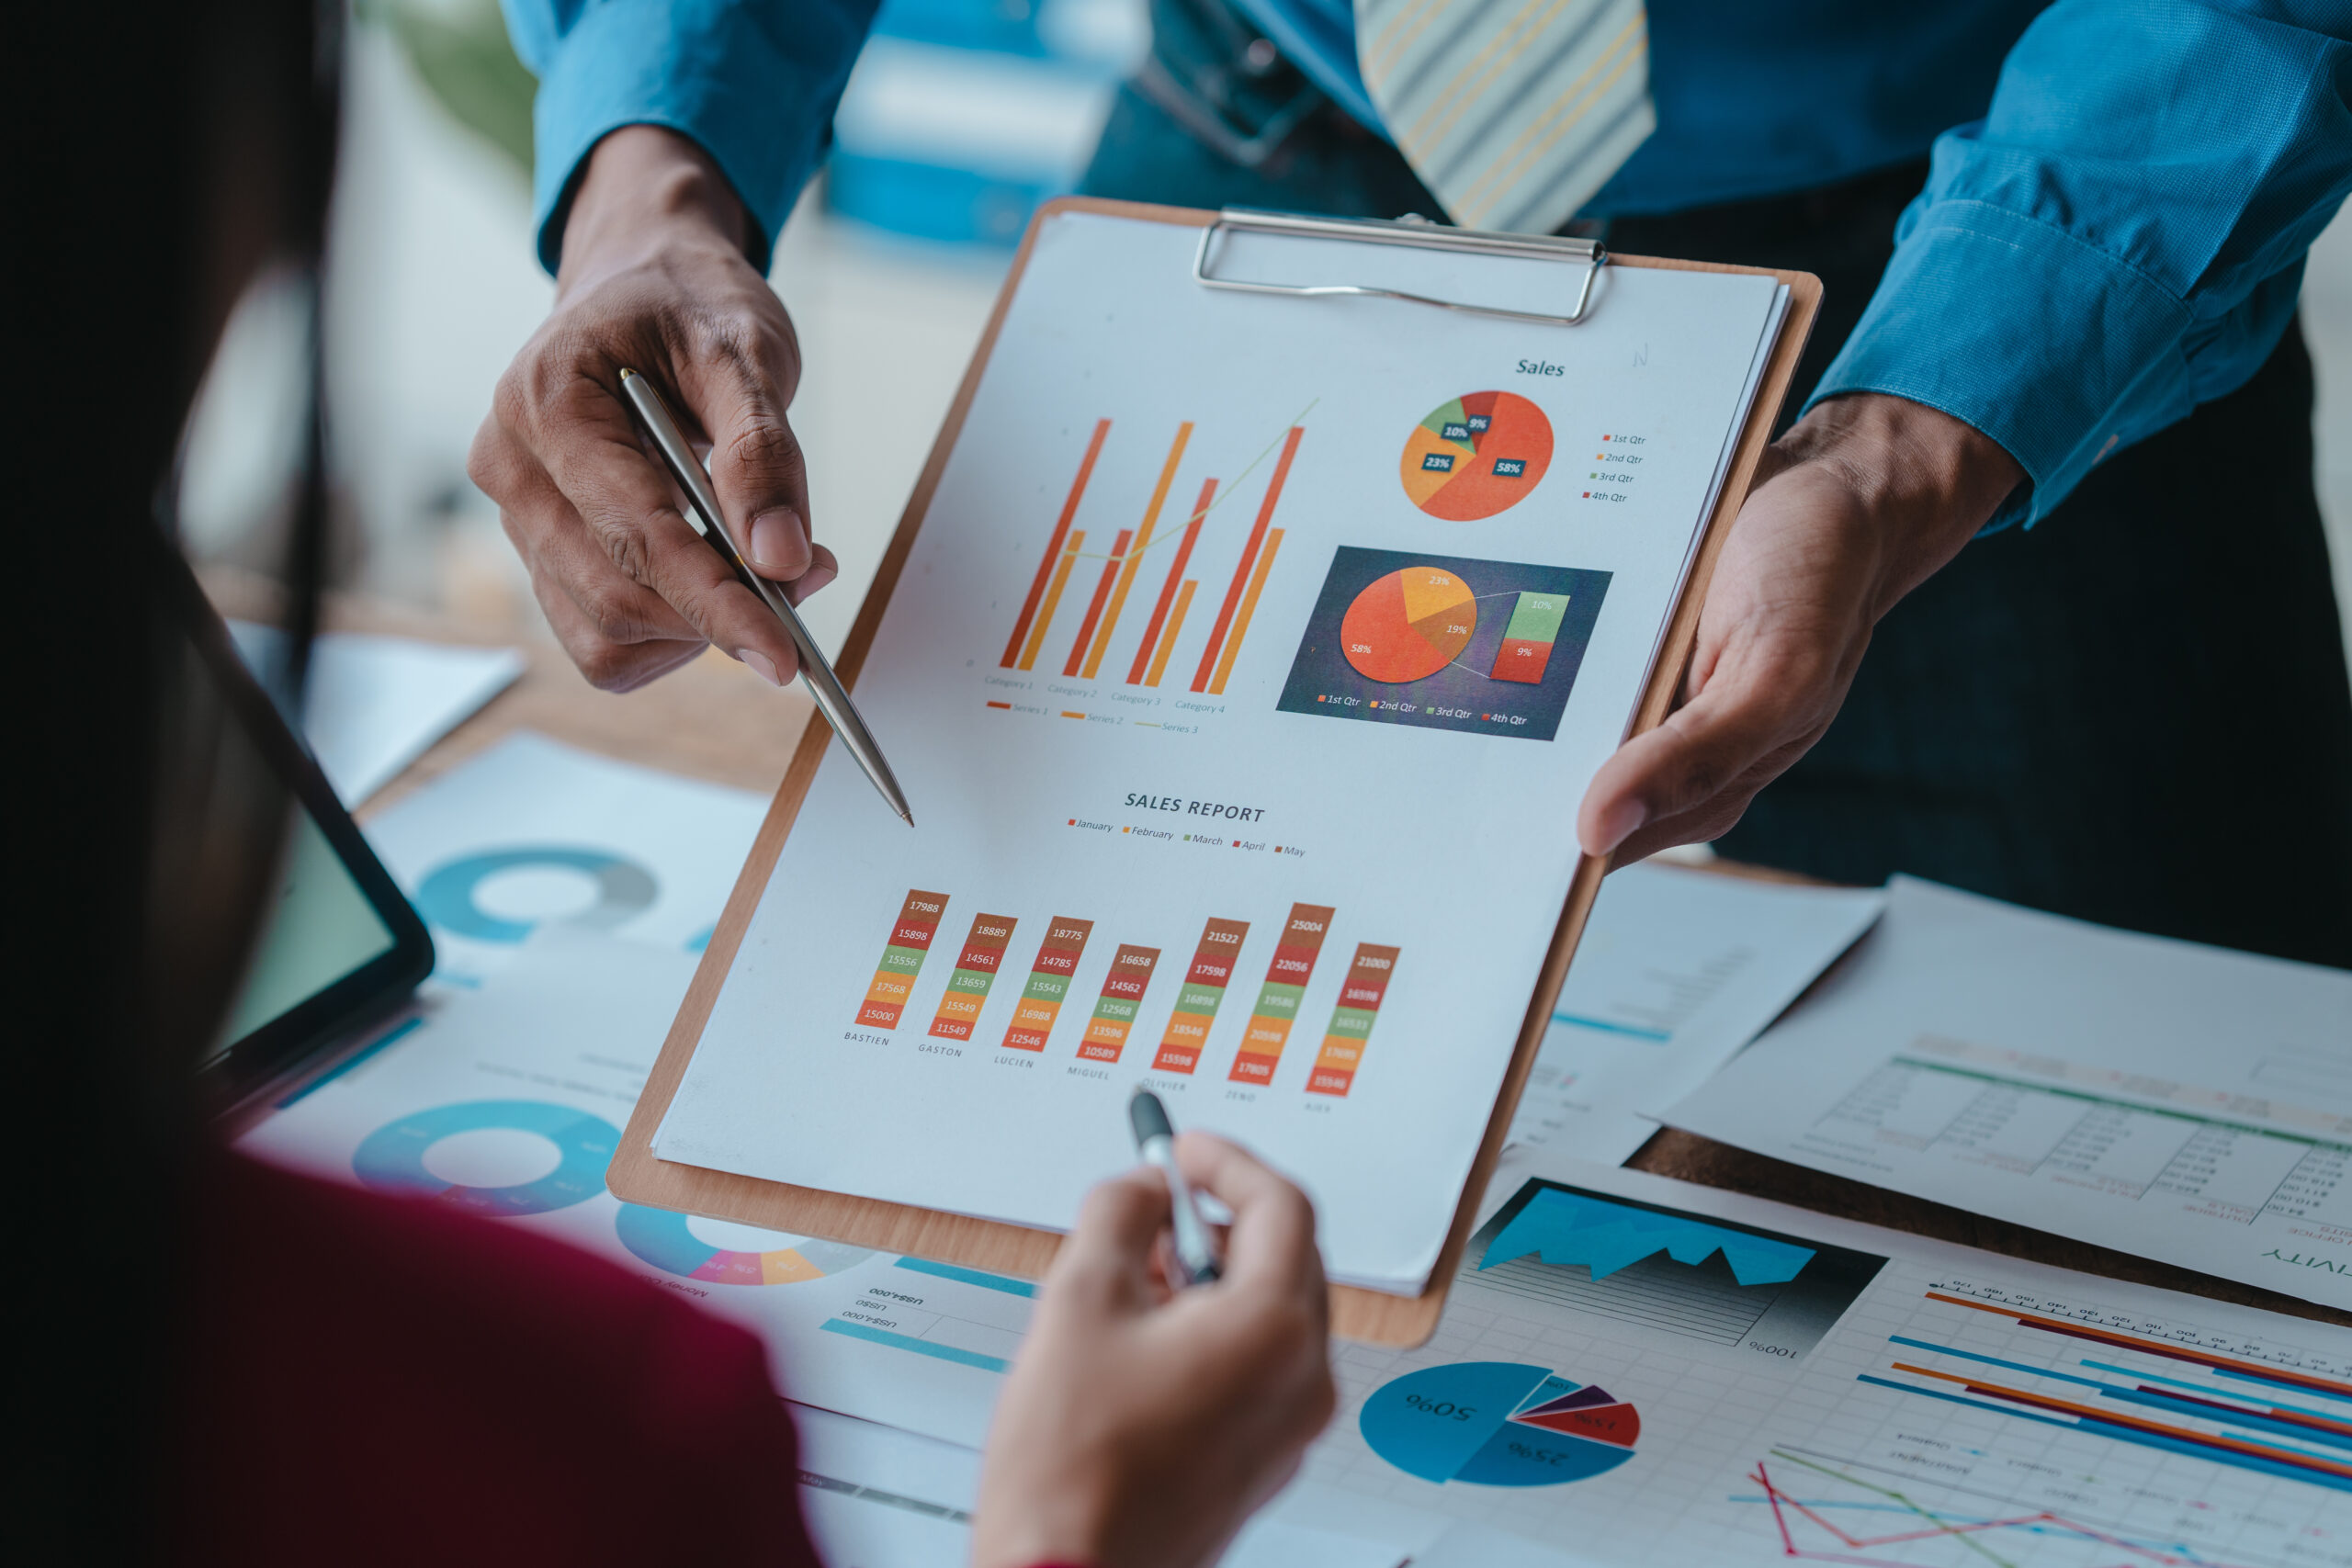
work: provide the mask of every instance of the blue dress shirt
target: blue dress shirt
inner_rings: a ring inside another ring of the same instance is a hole
[[[1801,190],[1932,152],[1927,186],[1901,220],[1894,259],[1862,319],[1813,396],[1890,392],[1951,413],[2000,442],[2031,479],[1997,522],[2038,521],[2098,462],[2242,385],[2273,350],[2295,307],[2305,252],[2352,187],[2352,3],[2307,0],[1648,0],[1657,131],[1592,201],[1593,216],[1647,214]],[[535,190],[542,261],[556,265],[571,182],[598,139],[624,124],[658,123],[694,138],[716,157],[770,242],[822,157],[831,117],[878,0],[502,0],[519,54],[539,73]],[[1271,39],[1347,111],[1379,129],[1355,65],[1351,0],[1238,0]]]

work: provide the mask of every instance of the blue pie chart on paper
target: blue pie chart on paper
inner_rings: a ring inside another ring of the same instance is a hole
[[[1542,1366],[1507,1362],[1467,1362],[1425,1368],[1391,1381],[1365,1401],[1358,1428],[1373,1451],[1398,1469],[1426,1481],[1512,1487],[1548,1486],[1589,1479],[1614,1469],[1633,1458],[1641,1423],[1632,1404]]]
[[[595,884],[595,901],[587,908],[562,917],[563,923],[602,930],[616,928],[653,905],[659,886],[650,871],[634,862],[604,850],[566,845],[530,845],[470,854],[435,867],[419,883],[414,902],[426,919],[456,934],[486,942],[520,943],[538,922],[504,917],[482,908],[475,895],[481,883],[503,872],[536,869],[583,874]]]
[[[606,1168],[619,1140],[619,1129],[594,1114],[544,1101],[513,1100],[462,1102],[410,1113],[379,1128],[362,1142],[353,1156],[354,1173],[367,1188],[392,1194],[433,1199],[463,1212],[489,1217],[508,1218],[550,1212],[577,1203],[604,1191]],[[432,1145],[454,1134],[492,1129],[537,1134],[555,1145],[560,1156],[556,1169],[532,1181],[500,1187],[472,1187],[444,1180],[427,1168],[424,1156]]]

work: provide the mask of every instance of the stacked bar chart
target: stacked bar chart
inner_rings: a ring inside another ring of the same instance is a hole
[[[1397,947],[1363,943],[1358,946],[1306,1086],[1307,1091],[1345,1098],[1351,1089],[1400,951]]]
[[[1541,683],[1569,604],[1566,594],[1521,592],[1518,595],[1490,672],[1492,680]]]
[[[1005,1048],[1038,1052],[1044,1050],[1091,932],[1093,921],[1057,916],[1051,920],[1002,1043]]]
[[[1124,667],[1124,684],[1156,689],[1167,676],[1179,640],[1190,627],[1201,581],[1188,575],[1209,513],[1218,502],[1220,479],[1204,479],[1180,536],[1159,526],[1195,427],[1182,422],[1162,458],[1148,501],[1134,528],[1118,528],[1107,551],[1085,549],[1089,531],[1074,525],[1111,431],[1111,420],[1098,420],[1000,658],[1001,668],[1035,671],[1064,603],[1084,606],[1059,670],[1065,679],[1099,680],[1149,554],[1173,536],[1177,541],[1156,591],[1144,589],[1152,609]],[[1303,434],[1295,424],[1285,432],[1267,487],[1204,642],[1189,686],[1193,692],[1222,695],[1235,667],[1284,536],[1272,524]]]
[[[1017,922],[1013,918],[981,913],[977,915],[928,1033],[936,1037],[960,1040],[970,1039]]]
[[[1207,922],[1153,1064],[1156,1070],[1182,1074],[1192,1074],[1207,1042],[1208,1032],[1220,1007],[1250,927],[1249,922],[1212,918]]]
[[[915,979],[931,946],[948,900],[947,895],[920,890],[910,890],[856,1019],[858,1024],[888,1030],[897,1027]]]
[[[1295,903],[1283,931],[1228,1078],[1231,1082],[1266,1084],[1272,1080],[1335,911],[1333,908]]]
[[[1117,950],[1077,1053],[1080,1059],[1114,1064],[1119,1060],[1160,953],[1159,949],[1123,943]]]

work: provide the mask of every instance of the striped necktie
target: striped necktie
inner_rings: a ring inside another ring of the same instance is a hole
[[[1648,89],[1645,10],[1642,0],[1353,0],[1362,76],[1396,146],[1456,222],[1466,228],[1547,234],[1562,228],[1648,136],[1657,124]]]

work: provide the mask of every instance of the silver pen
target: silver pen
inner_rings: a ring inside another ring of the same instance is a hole
[[[739,580],[761,598],[784,626],[797,650],[800,674],[819,709],[890,807],[911,827],[911,814],[890,767],[851,698],[779,586],[752,570],[747,552],[726,520],[710,480],[650,380],[629,368],[620,370],[622,387],[663,457],[673,478],[702,516],[687,518],[728,563]]]
[[[1174,1251],[1186,1285],[1210,1282],[1221,1277],[1222,1266],[1212,1233],[1200,1214],[1193,1191],[1179,1169],[1173,1149],[1173,1129],[1162,1102],[1154,1092],[1138,1087],[1130,1101],[1130,1122],[1142,1159],[1161,1171],[1170,1194]]]

